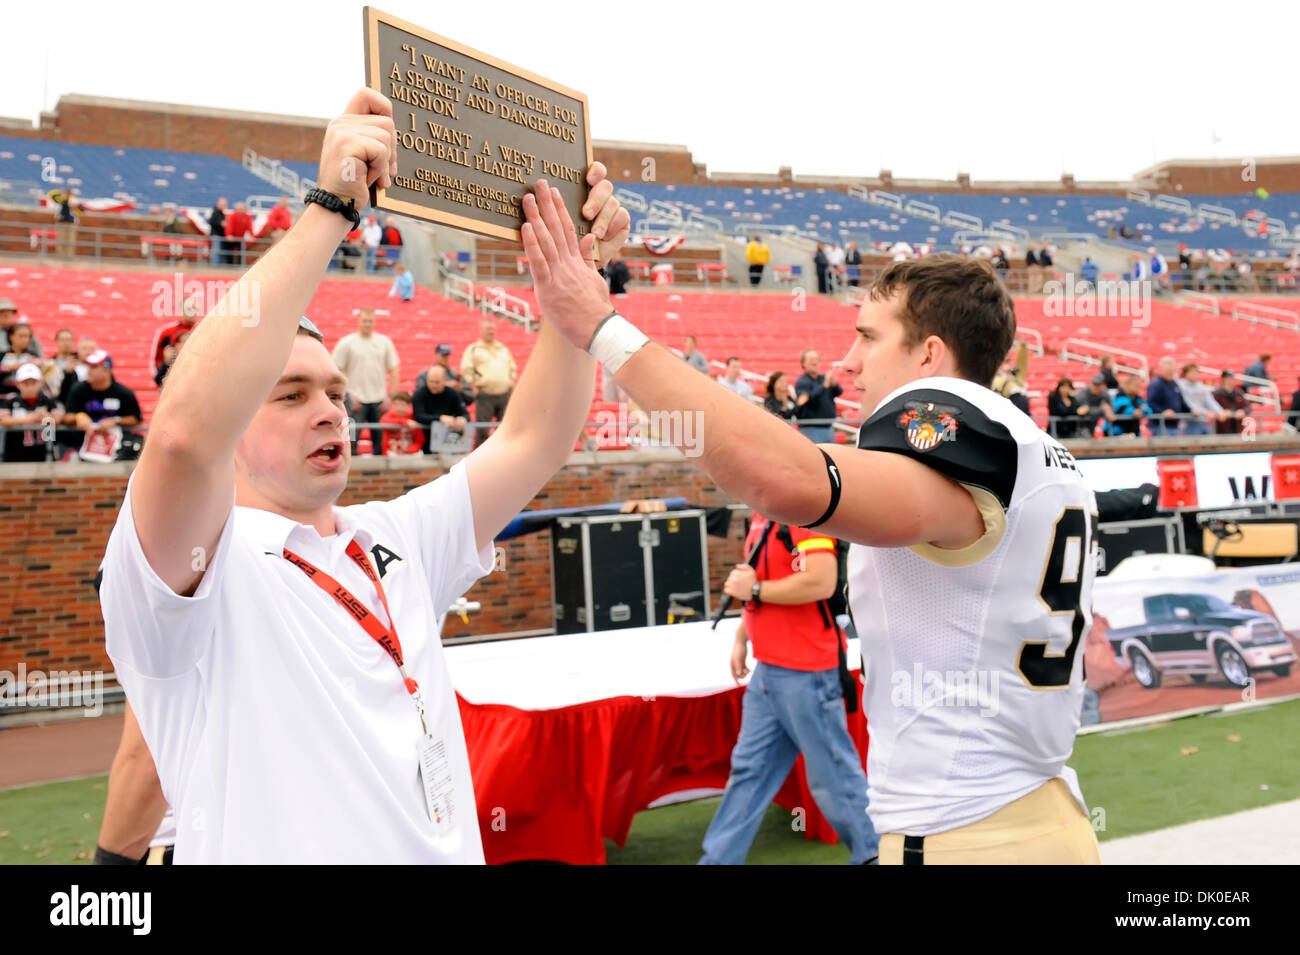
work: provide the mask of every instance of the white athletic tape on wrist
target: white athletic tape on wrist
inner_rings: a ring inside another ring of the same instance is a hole
[[[602,322],[593,336],[588,351],[606,367],[611,375],[616,374],[627,361],[649,341],[648,337],[616,312],[612,312]]]

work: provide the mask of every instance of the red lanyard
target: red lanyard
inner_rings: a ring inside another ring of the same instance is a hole
[[[408,673],[405,667],[401,645],[395,629],[395,623],[381,583],[359,545],[352,539],[346,549],[346,553],[361,569],[374,585],[389,621],[389,627],[384,627],[373,614],[342,584],[303,558],[284,548],[283,556],[298,567],[316,584],[336,600],[384,650],[395,662],[403,679],[407,691],[415,702],[426,734],[428,733],[423,703],[418,684]]]

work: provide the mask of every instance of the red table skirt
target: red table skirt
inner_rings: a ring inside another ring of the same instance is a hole
[[[710,696],[687,698],[620,697],[552,710],[531,711],[498,704],[474,705],[457,696],[468,748],[486,861],[491,865],[538,858],[576,864],[604,864],[604,837],[624,846],[634,815],[660,797],[687,789],[725,787],[742,717],[743,686]],[[775,801],[787,809],[804,808],[805,838],[834,843],[838,839],[811,797],[801,755]],[[865,717],[859,712],[848,715],[848,727],[865,765],[867,738]]]

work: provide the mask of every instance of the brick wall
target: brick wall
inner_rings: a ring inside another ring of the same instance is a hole
[[[9,595],[0,632],[0,670],[13,671],[21,661],[31,669],[112,669],[104,652],[102,621],[93,583],[133,465],[92,465],[74,464],[0,466],[0,519],[8,544],[0,553],[0,590]],[[673,452],[632,454],[602,453],[598,466],[592,453],[577,454],[546,486],[527,509],[585,506],[638,497],[684,497],[693,504],[717,506],[728,502],[707,477]],[[493,572],[466,595],[482,604],[482,611],[471,614],[468,626],[455,617],[448,619],[443,635],[487,634],[547,628],[553,625],[549,531],[505,543],[505,572]],[[413,461],[358,460],[340,504],[395,497],[443,473],[439,458],[431,456]],[[726,568],[741,558],[740,520],[734,520],[731,541],[709,538],[711,591],[718,595]]]

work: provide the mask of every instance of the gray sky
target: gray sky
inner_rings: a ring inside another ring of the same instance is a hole
[[[1286,114],[1296,97],[1288,50],[1300,27],[1300,3],[1268,2],[1153,8],[1131,2],[856,4],[629,2],[591,5],[601,12],[584,22],[578,5],[501,0],[457,4],[382,0],[380,9],[588,94],[593,138],[686,144],[713,171],[773,172],[787,164],[799,175],[872,175],[887,167],[899,178],[953,178],[960,169],[979,179],[1057,179],[1064,170],[1081,179],[1124,179],[1159,159],[1300,155],[1294,119]],[[66,92],[327,117],[338,112],[364,79],[360,4],[338,0],[298,3],[199,0],[195,2],[73,2],[51,6],[33,3],[5,6],[6,48],[0,59],[0,115],[32,119]],[[1148,13],[1151,8],[1178,12],[1179,24]]]

